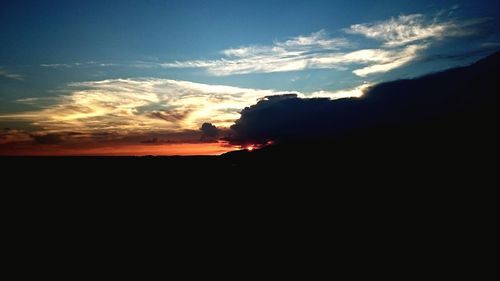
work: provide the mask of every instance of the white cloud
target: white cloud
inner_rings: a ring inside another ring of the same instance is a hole
[[[184,81],[150,78],[152,79],[118,79],[73,83],[68,86],[68,93],[59,97],[38,99],[34,98],[24,99],[19,101],[36,106],[38,101],[42,107],[38,110],[5,115],[0,115],[0,120],[14,120],[28,122],[40,128],[41,132],[46,133],[77,132],[85,134],[106,133],[116,136],[135,135],[150,132],[180,132],[188,130],[197,130],[203,122],[209,122],[221,127],[229,127],[240,116],[239,112],[245,107],[255,103],[261,98],[271,95],[294,93],[301,97],[326,97],[334,99],[345,97],[361,97],[363,87],[337,92],[321,91],[307,94],[296,92],[242,88],[222,85],[211,85]]]
[[[284,42],[275,42],[275,45],[283,47],[292,48],[298,48],[298,49],[318,47],[324,50],[338,50],[339,48],[349,46],[350,44],[346,39],[342,38],[329,38],[325,30],[321,30],[313,33],[308,36],[300,36],[292,38]]]
[[[85,67],[96,66],[101,67],[105,67],[118,66],[118,64],[110,63],[105,63],[93,61],[87,61],[89,62],[84,62],[64,63],[60,63],[44,64],[40,64],[41,67],[48,68],[56,69],[63,68]]]
[[[349,46],[350,44],[345,38],[329,38],[327,33],[322,29],[307,36],[300,36],[294,37],[282,42],[276,41],[270,46],[245,46],[237,48],[233,48],[224,50],[221,53],[228,57],[251,58],[258,56],[264,56],[297,55],[303,54],[306,52],[315,52],[321,50],[337,50],[341,48]]]
[[[368,66],[354,69],[353,74],[363,77],[373,73],[384,72],[397,68],[413,60],[417,57],[419,51],[425,49],[428,45],[411,45],[404,48],[390,49],[365,49],[342,54],[338,54],[327,56],[323,56],[312,58],[310,59],[309,64],[312,68],[337,68],[342,66],[346,67],[355,64],[363,64]]]
[[[422,14],[411,14],[372,23],[355,24],[344,30],[346,33],[368,37],[382,42],[379,47],[354,49],[355,43],[344,38],[332,38],[323,30],[311,34],[294,37],[284,41],[276,41],[269,45],[254,45],[228,49],[221,51],[222,58],[210,60],[195,60],[168,62],[160,65],[166,68],[202,68],[212,75],[221,76],[240,74],[297,71],[308,69],[336,69],[343,70],[355,68],[352,73],[359,76],[365,76],[376,73],[386,72],[404,65],[418,57],[419,52],[431,46],[432,42],[443,38],[463,36],[471,34],[471,26],[482,21],[467,21],[457,24],[452,21],[441,21],[436,17],[429,21]]]
[[[331,38],[322,30],[306,36],[297,36],[284,41],[275,41],[272,45],[266,46],[244,46],[237,48],[226,49],[221,52],[226,58],[214,60],[203,60],[181,61],[161,64],[161,66],[168,68],[203,68],[207,69],[209,73],[220,76],[238,74],[257,73],[265,73],[291,71],[296,71],[310,68],[312,59],[325,57],[330,55],[334,52],[352,45],[345,38]]]
[[[496,48],[500,46],[500,42],[485,42],[480,44],[480,47],[485,48]]]
[[[39,66],[43,67],[50,68],[72,68],[73,66],[73,64],[42,64]]]
[[[410,15],[401,15],[397,18],[392,18],[389,20],[373,23],[359,24],[351,25],[350,28],[345,30],[347,33],[358,34],[384,42],[384,46],[389,47],[402,46],[417,41],[434,38],[435,39],[440,39],[446,36],[448,31],[456,27],[452,22],[438,22],[436,21],[426,22],[425,17],[420,14],[412,14]]]
[[[332,99],[349,98],[358,98],[362,97],[365,93],[372,85],[373,84],[367,83],[362,84],[362,85],[355,87],[351,89],[342,90],[334,92],[326,91],[320,91],[314,92],[308,95],[308,97],[317,98],[328,98]]]
[[[383,56],[377,64],[373,64],[369,66],[354,70],[353,73],[359,76],[364,77],[370,74],[390,71],[391,70],[400,67],[405,64],[413,60],[417,57],[419,51],[427,48],[427,45],[410,45],[401,51],[393,53],[385,57]]]
[[[237,56],[246,56],[233,60],[192,61],[182,62],[178,62],[171,64],[163,64],[164,67],[177,67],[182,68],[186,67],[205,68],[212,74],[221,76],[237,74],[281,72],[290,71],[297,71],[307,69],[337,69],[344,70],[349,66],[356,64],[369,64],[369,67],[377,68],[383,64],[391,65],[395,67],[379,67],[379,71],[373,71],[365,73],[355,69],[353,73],[359,76],[366,76],[367,74],[391,70],[413,60],[418,55],[417,51],[425,49],[428,45],[413,45],[402,49],[393,49],[389,50],[379,49],[365,49],[344,53],[340,52],[330,53],[304,54],[294,56],[289,53],[284,53],[284,55],[267,55],[249,56],[252,51],[237,49],[241,54]],[[235,49],[230,52],[235,53]]]
[[[6,70],[1,67],[0,68],[0,76],[1,76],[12,79],[17,80],[22,80],[24,79],[22,75],[18,74],[12,73]]]

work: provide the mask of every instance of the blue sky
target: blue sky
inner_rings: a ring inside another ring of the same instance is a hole
[[[0,119],[2,127],[31,134],[63,133],[71,129],[86,134],[110,132],[121,137],[125,134],[145,134],[150,131],[175,132],[194,129],[205,120],[223,127],[229,126],[244,106],[248,106],[264,95],[291,92],[307,97],[312,96],[330,97],[357,96],[365,85],[402,78],[412,77],[472,62],[500,49],[500,1],[323,1],[307,0],[227,1],[219,0],[147,1],[71,1],[19,1],[3,1],[0,10]]]

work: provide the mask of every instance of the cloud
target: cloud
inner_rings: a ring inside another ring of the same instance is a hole
[[[419,51],[426,49],[429,45],[410,45],[403,48],[391,49],[365,49],[346,53],[314,58],[310,59],[309,64],[312,68],[316,68],[320,69],[325,68],[337,68],[341,66],[347,66],[353,64],[362,64],[369,65],[364,67],[355,69],[352,71],[356,76],[364,77],[370,74],[390,71],[391,70],[402,66],[417,58]]]
[[[340,100],[335,103],[328,99],[324,98],[313,98],[301,99],[297,95],[289,94],[290,95],[272,96],[261,100],[256,104],[244,109],[241,116],[231,128],[235,132],[227,138],[231,143],[243,145],[252,144],[263,144],[269,141],[276,141],[280,142],[291,141],[296,141],[306,139],[315,139],[329,136],[334,131],[335,119],[332,115],[339,114],[339,105],[346,103],[350,104],[351,100]],[[344,124],[339,121],[338,125]]]
[[[228,139],[234,144],[263,144],[269,141],[288,142],[311,140],[326,140],[344,137],[365,129],[392,128],[402,126],[412,126],[431,123],[436,124],[453,121],[455,126],[459,128],[468,123],[473,130],[485,127],[489,132],[494,122],[499,102],[497,91],[497,84],[500,62],[500,51],[488,58],[468,67],[453,69],[411,80],[402,80],[376,85],[365,89],[365,95],[359,99],[350,98],[333,100],[322,98],[301,98],[296,95],[273,96],[262,99],[256,104],[242,110],[241,116],[231,128],[234,132]]]
[[[35,143],[38,144],[59,144],[63,142],[61,135],[57,134],[43,134],[41,135],[32,135],[32,137]]]
[[[32,138],[30,134],[22,130],[12,129],[8,128],[4,128],[4,129],[0,131],[0,145],[6,144],[14,142],[27,142],[32,140]]]
[[[39,66],[43,67],[48,68],[72,68],[73,66],[73,64],[42,64]]]
[[[428,45],[410,45],[398,52],[388,53],[387,56],[381,58],[379,62],[366,67],[354,70],[353,73],[359,76],[364,77],[370,74],[383,72],[387,72],[393,69],[395,69],[404,65],[415,59],[417,56],[419,51],[426,49]]]
[[[162,110],[154,111],[149,114],[150,117],[156,118],[164,120],[168,122],[175,122],[184,120],[192,111],[191,109],[184,109],[182,110],[175,109],[171,110]]]
[[[161,64],[165,68],[206,68],[211,74],[223,76],[223,75],[242,74],[259,72],[264,73],[290,71],[301,70],[308,68],[308,64],[311,58],[325,56],[324,52],[332,52],[351,45],[345,38],[330,38],[324,30],[322,30],[306,36],[297,36],[284,41],[275,41],[273,45],[267,46],[244,46],[237,48],[226,49],[221,52],[226,58],[217,60],[198,60],[168,63]]]
[[[164,131],[175,132],[187,130],[197,130],[202,123],[209,121],[218,126],[228,126],[239,117],[239,112],[246,106],[255,102],[264,96],[283,93],[278,91],[242,88],[217,85],[210,85],[176,80],[152,79],[118,79],[72,83],[65,88],[66,94],[49,99],[43,98],[39,99],[35,98],[24,99],[19,102],[27,102],[33,106],[40,105],[39,110],[0,115],[0,120],[23,121],[40,128],[45,132],[54,133],[76,131],[87,134],[104,133],[112,133],[117,135],[140,134],[145,132]]]
[[[333,92],[327,91],[317,91],[310,94],[306,95],[301,94],[296,96],[302,97],[313,98],[325,98],[335,100],[335,99],[348,98],[359,98],[365,95],[365,93],[369,90],[372,85],[373,84],[368,83],[364,83],[360,85],[350,89],[346,89]]]
[[[204,141],[212,141],[216,140],[217,136],[219,135],[219,131],[217,128],[217,127],[210,123],[203,123],[200,129],[202,132],[201,140]]]
[[[168,62],[160,65],[166,68],[203,68],[211,75],[222,76],[240,74],[297,71],[309,69],[335,69],[342,70],[351,69],[354,74],[362,77],[376,73],[386,72],[402,66],[416,59],[420,52],[430,47],[432,42],[449,37],[455,37],[468,35],[472,33],[471,27],[482,21],[463,21],[460,25],[451,20],[443,21],[436,16],[429,21],[423,14],[412,14],[373,23],[356,24],[342,30],[348,34],[364,36],[381,42],[381,46],[374,48],[354,48],[361,43],[341,37],[331,37],[323,30],[306,35],[302,35],[282,41],[274,41],[272,45],[253,45],[227,49],[220,52],[223,57],[219,59],[207,60],[195,60]]]
[[[141,143],[146,144],[155,144],[159,143],[159,139],[157,138],[151,138],[153,139],[149,139],[141,141]]]
[[[408,15],[401,15],[396,18],[392,18],[388,20],[372,23],[359,24],[351,25],[349,29],[345,29],[346,32],[352,34],[359,34],[377,40],[382,41],[385,47],[395,47],[404,45],[418,41],[429,39],[441,39],[447,36],[450,31],[457,29],[457,25],[451,22],[437,22],[436,19],[432,21],[426,21],[424,15],[420,14],[412,14]]]
[[[141,136],[136,142],[155,137],[159,139],[168,139],[168,137],[153,134],[168,133],[169,135],[185,132],[197,132],[189,134],[192,139],[199,140],[199,127],[206,122],[221,128],[227,128],[240,117],[240,112],[247,106],[256,102],[263,97],[291,93],[286,91],[244,88],[219,85],[213,85],[168,79],[144,78],[142,79],[114,79],[72,83],[63,89],[64,95],[48,98],[26,98],[18,101],[40,109],[0,115],[0,121],[10,121],[25,122],[36,128],[35,135],[60,134],[66,141],[85,138],[102,141],[113,139],[119,139],[129,136]],[[368,83],[357,87],[336,92],[322,91],[309,93],[291,92],[301,97],[324,97],[328,98],[355,97],[361,96]],[[80,135],[67,136],[66,132],[73,132]]]
[[[13,144],[19,143],[28,144],[59,144],[64,142],[68,138],[78,138],[82,135],[77,132],[72,132],[70,131],[62,133],[48,133],[40,132],[32,133],[22,130],[5,128],[0,134],[0,145]]]
[[[55,69],[65,68],[86,67],[94,66],[103,67],[119,66],[118,64],[112,63],[107,63],[92,61],[86,61],[88,62],[84,62],[64,63],[56,63],[44,64],[40,64],[41,67]]]
[[[480,44],[480,47],[485,48],[496,48],[500,47],[500,42],[485,42]]]
[[[345,53],[337,52],[310,53],[302,52],[287,52],[268,54],[259,54],[255,51],[240,49],[237,51],[246,57],[238,57],[227,60],[226,59],[209,61],[195,61],[179,62],[163,64],[164,67],[185,68],[205,68],[212,74],[220,76],[239,74],[296,71],[307,69],[346,69],[346,67],[356,64],[368,64],[369,66],[359,69],[354,70],[353,73],[359,76],[365,76],[369,74],[388,71],[401,66],[414,59],[417,55],[418,51],[425,49],[428,45],[412,45],[405,48],[392,50],[376,49],[364,49]],[[231,50],[234,54],[237,50]],[[253,57],[248,54],[255,54]]]
[[[0,68],[0,76],[3,77],[16,80],[22,80],[25,78],[22,75],[18,74],[12,73],[6,70],[1,67]]]

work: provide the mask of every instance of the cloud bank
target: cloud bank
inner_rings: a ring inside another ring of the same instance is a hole
[[[27,98],[17,101],[40,109],[31,111],[0,115],[0,121],[12,121],[25,122],[39,129],[33,133],[38,143],[47,140],[82,138],[86,136],[96,139],[111,138],[121,138],[132,135],[141,136],[167,132],[171,134],[186,132],[199,132],[197,136],[191,134],[192,139],[199,140],[202,133],[213,139],[209,132],[211,127],[207,127],[200,133],[199,128],[205,123],[227,129],[240,115],[241,110],[267,96],[288,94],[290,92],[214,85],[167,79],[146,78],[142,79],[114,79],[72,83],[62,90],[67,93],[55,97]],[[291,92],[300,97],[325,97],[334,99],[348,96],[360,97],[368,84],[352,89],[336,92],[321,91],[310,93]],[[70,131],[73,135],[66,135]]]
[[[469,67],[457,68],[411,80],[401,80],[377,85],[368,89],[364,97],[360,99],[351,98],[334,100],[320,98],[304,99],[294,95],[272,96],[261,100],[256,104],[243,110],[241,116],[231,128],[235,133],[228,138],[233,144],[264,144],[269,141],[282,142],[290,142],[333,139],[345,137],[357,132],[370,129],[393,128],[426,124],[452,123],[457,129],[484,130],[489,133],[495,126],[499,98],[497,94],[500,59],[500,52],[497,53]]]

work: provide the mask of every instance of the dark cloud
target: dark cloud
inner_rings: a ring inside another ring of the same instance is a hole
[[[176,122],[184,119],[193,111],[189,109],[185,110],[164,110],[154,111],[147,115],[153,118],[160,119],[170,122]]]
[[[61,135],[57,134],[46,134],[42,135],[32,135],[33,141],[34,139],[35,144],[59,144],[62,142],[62,138]]]
[[[69,136],[79,136],[86,135],[80,132],[67,132],[66,135]]]
[[[153,139],[149,139],[141,141],[141,143],[146,144],[156,144],[160,141],[159,140],[158,138],[151,138]]]
[[[217,138],[219,134],[219,131],[217,127],[210,123],[203,123],[200,129],[202,132],[201,140],[204,141],[215,141]]]
[[[169,131],[153,131],[140,134],[131,134],[120,136],[115,136],[106,140],[113,143],[126,144],[136,144],[138,143],[156,145],[166,144],[181,143],[200,143],[200,130],[184,130],[175,132]]]
[[[245,108],[241,113],[241,117],[231,128],[234,133],[227,138],[234,144],[255,143],[264,143],[270,140],[281,142],[289,142],[320,139],[338,138],[365,129],[396,127],[448,119],[477,121],[481,124],[490,123],[498,102],[498,81],[500,70],[500,52],[497,53],[468,67],[456,68],[414,79],[402,80],[376,85],[367,91],[364,97],[332,100],[322,98],[302,99],[294,95],[273,96],[265,98],[253,106]]]
[[[91,138],[98,140],[109,139],[113,139],[119,137],[119,136],[120,135],[115,132],[95,132],[90,134]]]

